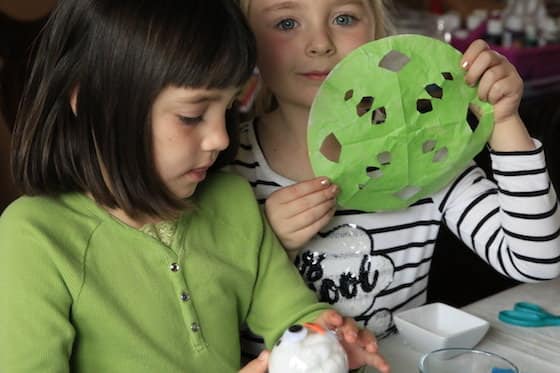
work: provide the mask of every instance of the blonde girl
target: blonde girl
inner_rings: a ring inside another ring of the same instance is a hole
[[[358,321],[381,337],[394,331],[393,313],[425,303],[430,263],[438,230],[443,223],[485,261],[503,275],[525,282],[551,279],[560,273],[560,215],[556,193],[549,179],[541,144],[530,137],[517,112],[524,85],[516,70],[504,57],[493,51],[481,40],[475,41],[465,53],[461,61],[467,85],[478,85],[478,94],[481,99],[494,105],[495,125],[490,142],[494,182],[474,162],[444,189],[404,210],[380,213],[344,209],[336,205],[337,186],[321,175],[313,175],[308,156],[306,136],[310,106],[319,87],[332,68],[351,51],[363,44],[386,35],[390,30],[383,2],[379,0],[241,0],[242,8],[256,37],[258,54],[257,64],[269,99],[264,99],[255,119],[241,127],[241,146],[233,167],[248,179],[273,228],[310,288],[324,301]]]

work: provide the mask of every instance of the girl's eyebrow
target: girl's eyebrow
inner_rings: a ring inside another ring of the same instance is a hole
[[[344,5],[351,4],[359,6],[363,6],[364,4],[362,0],[340,0],[339,3],[341,3],[336,5]]]
[[[280,10],[289,9],[294,9],[300,6],[299,5],[298,3],[294,1],[285,1],[280,3],[274,4],[268,7],[264,8],[263,12],[266,13]],[[338,4],[335,5],[342,5],[353,4],[358,6],[362,6],[364,5],[362,0],[340,0]]]
[[[219,101],[223,96],[220,94],[214,94],[202,93],[200,94],[196,94],[191,96],[179,98],[178,97],[177,102],[181,103],[196,104],[207,102]]]
[[[177,99],[176,102],[184,104],[199,104],[209,102],[213,102],[222,100],[226,96],[222,93],[198,93],[193,95],[182,97]],[[234,99],[241,93],[241,89],[239,89],[234,92],[233,99]]]
[[[293,9],[298,7],[299,6],[296,2],[292,1],[285,1],[280,3],[274,4],[263,9],[263,12],[266,13],[286,9]]]

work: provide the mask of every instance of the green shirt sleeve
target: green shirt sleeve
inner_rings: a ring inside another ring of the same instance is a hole
[[[53,263],[51,245],[55,244],[46,232],[41,230],[41,225],[35,226],[32,222],[34,211],[30,211],[25,202],[17,201],[0,219],[0,370],[12,373],[54,373],[69,372],[69,359],[75,332],[69,320],[69,315],[72,304],[72,296],[60,273],[60,268]]]
[[[331,308],[326,304],[318,303],[316,296],[304,283],[296,268],[290,261],[284,249],[281,245],[263,216],[263,230],[262,243],[260,252],[258,277],[254,288],[253,301],[247,321],[252,331],[264,337],[267,348],[271,348],[286,328],[294,324],[315,320],[321,313]]]

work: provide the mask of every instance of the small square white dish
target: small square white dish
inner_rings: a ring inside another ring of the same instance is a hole
[[[443,303],[431,303],[401,312],[394,315],[395,324],[401,336],[410,347],[419,352],[424,353],[445,348],[472,348],[481,340],[489,329],[489,322],[456,308]]]

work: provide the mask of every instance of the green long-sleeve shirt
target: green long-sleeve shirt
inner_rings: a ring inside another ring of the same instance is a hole
[[[235,176],[220,172],[199,186],[192,199],[194,208],[180,219],[171,248],[141,232],[119,222],[82,194],[67,194],[56,198],[24,196],[11,205],[0,219],[0,371],[12,373],[58,373],[63,372],[100,373],[121,372],[125,373],[222,372],[236,371],[239,367],[239,326],[245,321],[257,333],[265,336],[268,346],[291,324],[313,319],[328,306],[316,303],[315,297],[306,287],[262,216],[248,183]]]

